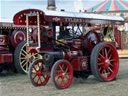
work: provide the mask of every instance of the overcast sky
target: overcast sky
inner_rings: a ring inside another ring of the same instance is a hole
[[[47,0],[0,0],[0,18],[5,19],[12,19],[16,12],[20,11],[24,9],[31,8],[42,9],[42,10],[47,8]],[[79,10],[80,9],[82,10],[87,9],[103,1],[104,0],[56,0],[56,4],[57,10],[64,9],[67,11],[74,11],[74,12]]]

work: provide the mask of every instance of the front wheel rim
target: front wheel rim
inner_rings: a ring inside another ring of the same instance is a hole
[[[31,79],[33,84],[36,86],[41,86],[45,85],[48,81],[49,80],[50,72],[48,71],[44,71],[45,67],[44,62],[41,60],[39,60],[33,64],[31,68],[31,71],[29,75],[30,75],[30,79]]]
[[[106,81],[110,81],[114,79],[118,72],[119,63],[119,59],[116,49],[111,45],[105,45],[101,48],[99,49],[101,50],[99,50],[97,58],[98,58],[97,61],[97,68],[100,75],[102,79]]]
[[[70,65],[66,62],[62,62],[60,63],[56,66],[54,74],[54,78],[56,85],[60,88],[67,88],[70,84],[72,80],[73,75],[72,77],[73,73],[72,70],[71,65]]]

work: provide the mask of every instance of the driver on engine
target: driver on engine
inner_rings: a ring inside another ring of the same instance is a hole
[[[56,43],[60,45],[62,45],[67,44],[66,38],[67,39],[71,39],[72,38],[69,31],[70,29],[66,27],[68,26],[61,26],[60,29],[59,36],[56,38],[57,42]]]

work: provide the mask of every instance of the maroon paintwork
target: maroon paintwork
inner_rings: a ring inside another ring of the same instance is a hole
[[[2,35],[0,35],[0,45],[5,45],[9,44],[9,40],[8,36]]]
[[[11,54],[5,53],[7,54],[0,54],[0,64],[7,63],[8,63],[8,64],[13,62],[13,58],[12,54]]]
[[[13,61],[12,58],[12,54],[10,54],[8,53],[9,49],[7,45],[9,44],[9,40],[8,36],[2,35],[0,35],[0,64],[3,63],[11,63]]]
[[[45,21],[44,18],[44,14],[41,10],[31,9],[29,10],[25,10],[18,12],[14,17],[14,21],[13,19],[14,23],[14,24],[19,25],[26,25],[26,21],[25,23],[26,19],[26,14],[31,13],[29,12],[34,13],[32,12],[36,13],[39,12],[40,14],[41,22],[40,20],[41,25],[49,24],[47,22],[43,22]],[[31,18],[29,18],[29,25],[37,25],[37,20],[36,22],[37,18],[34,16]]]
[[[80,71],[83,70],[88,70],[88,64],[89,60],[88,62],[88,57],[83,56],[83,57],[73,59],[71,63],[74,70]],[[84,63],[83,64],[83,62],[84,62]]]
[[[12,43],[15,48],[16,48],[17,45],[23,41],[27,40],[26,39],[26,33],[22,30],[14,30],[11,36]]]
[[[90,51],[90,53],[95,46],[97,44],[100,42],[101,42],[100,37],[98,34],[99,33],[93,32],[89,32],[85,35],[84,39],[85,37],[84,42],[84,47]]]

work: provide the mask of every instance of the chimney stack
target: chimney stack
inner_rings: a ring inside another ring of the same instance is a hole
[[[50,10],[56,10],[55,0],[48,0],[48,5],[47,9]]]

